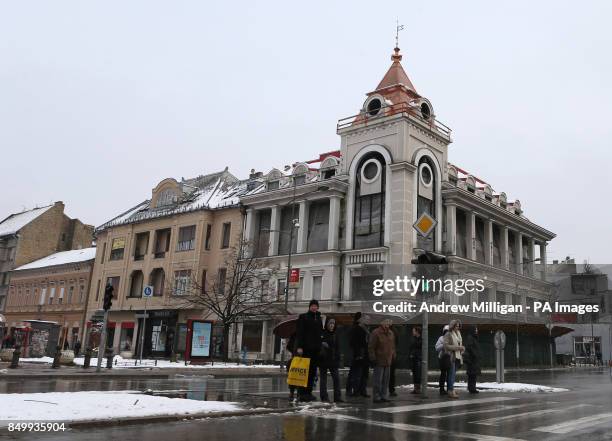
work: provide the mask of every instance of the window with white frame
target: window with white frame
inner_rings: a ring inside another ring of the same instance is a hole
[[[191,270],[180,270],[175,272],[174,295],[184,295],[188,294],[191,283]]]

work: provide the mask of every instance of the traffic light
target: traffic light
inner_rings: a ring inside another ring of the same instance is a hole
[[[110,283],[106,285],[103,302],[103,309],[106,311],[110,310],[112,303],[113,293],[114,289],[113,287]]]
[[[422,295],[430,292],[428,280],[440,280],[444,278],[448,271],[448,263],[446,257],[440,254],[426,251],[418,255],[417,258],[411,260],[411,262],[414,266],[412,276],[423,281],[423,283],[419,285],[419,290],[418,294]]]

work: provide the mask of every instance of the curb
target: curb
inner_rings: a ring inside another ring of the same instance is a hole
[[[318,403],[307,407],[289,407],[269,409],[267,408],[220,412],[212,412],[184,415],[165,415],[145,417],[124,418],[105,420],[87,420],[70,422],[66,422],[71,429],[82,429],[94,427],[102,427],[153,423],[201,419],[224,418],[246,416],[252,416],[272,414],[297,412],[306,409],[327,409],[332,407],[332,404]]]

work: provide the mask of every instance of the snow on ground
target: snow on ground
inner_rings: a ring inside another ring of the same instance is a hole
[[[278,365],[261,364],[253,365],[248,365],[233,363],[216,362],[203,365],[193,364],[184,365],[184,361],[174,363],[168,360],[161,360],[143,359],[142,364],[135,365],[135,359],[125,359],[118,355],[113,358],[118,363],[113,365],[113,368],[167,368],[208,369],[212,368],[216,369],[249,368],[274,368],[279,369]],[[52,364],[54,359],[50,357],[41,357],[39,358],[20,358],[20,362]],[[74,365],[83,366],[84,361],[83,357],[74,358]],[[97,358],[92,358],[89,366],[96,366],[97,362]],[[102,366],[106,366],[106,359],[103,359]],[[157,360],[157,365],[154,364]]]
[[[242,409],[236,403],[215,401],[201,401],[185,399],[145,395],[133,392],[105,392],[90,391],[86,392],[61,392],[10,394],[0,394],[0,400],[2,404],[2,421],[0,425],[6,425],[10,422],[19,421],[59,421],[64,422],[90,420],[105,420],[132,417],[169,416],[187,416],[195,414],[234,411]]]
[[[477,382],[477,389],[484,391],[501,392],[566,392],[568,389],[533,384],[521,383],[508,383],[486,382]],[[456,382],[455,385],[458,388],[467,388],[467,382]],[[432,387],[438,387],[438,382],[429,382],[428,385]],[[413,387],[410,385],[404,385],[403,388]]]

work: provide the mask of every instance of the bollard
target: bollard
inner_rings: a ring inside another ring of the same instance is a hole
[[[18,368],[19,360],[21,353],[21,349],[20,345],[16,345],[13,354],[11,363],[9,367],[9,368],[13,369]]]
[[[496,383],[505,383],[505,366],[504,353],[506,341],[505,333],[499,329],[494,336],[494,344],[496,351]]]
[[[59,345],[57,347],[56,345],[56,350],[53,361],[52,367],[53,369],[57,369],[60,367],[61,349]]]
[[[86,369],[90,367],[91,356],[92,354],[92,350],[89,346],[87,349],[86,347],[84,358],[83,368]]]

